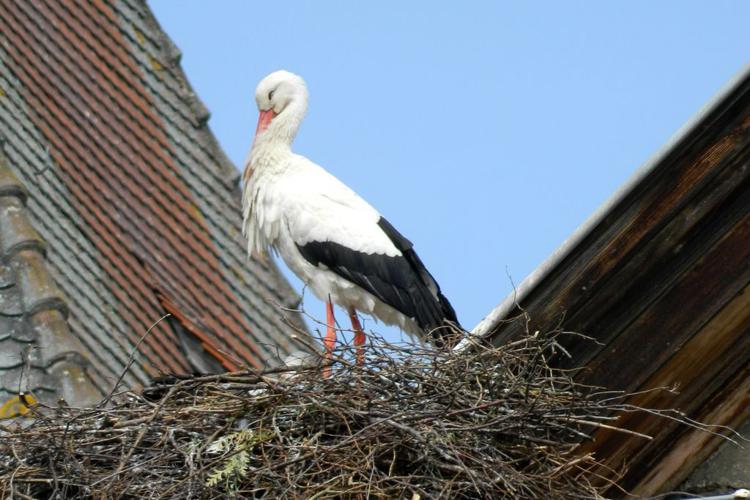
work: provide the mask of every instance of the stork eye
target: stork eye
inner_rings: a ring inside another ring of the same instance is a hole
[[[275,92],[275,88],[274,90],[271,90],[268,94],[268,99],[269,101],[272,100],[273,96]]]

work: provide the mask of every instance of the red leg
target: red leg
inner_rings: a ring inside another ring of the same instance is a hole
[[[366,340],[366,336],[362,329],[355,309],[352,306],[349,310],[349,314],[353,329],[355,333],[354,340],[354,344],[357,348],[356,355],[357,364],[363,364],[364,360],[364,345]]]
[[[326,303],[327,331],[324,341],[325,353],[326,361],[330,362],[333,356],[333,352],[336,342],[336,334],[334,312],[332,303],[329,299]],[[331,369],[330,366],[326,366],[323,371],[323,377],[329,377],[331,373]]]

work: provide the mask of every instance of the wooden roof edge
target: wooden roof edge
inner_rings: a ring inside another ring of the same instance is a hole
[[[499,326],[514,314],[518,304],[523,303],[534,291],[543,286],[548,277],[570,257],[576,253],[597,230],[607,218],[621,210],[644,183],[686,145],[691,143],[696,135],[705,133],[706,126],[726,112],[742,96],[750,92],[750,63],[748,63],[656,152],[652,157],[639,167],[623,185],[619,188],[592,214],[548,257],[530,274],[496,307],[473,328],[472,334],[479,337],[488,337],[497,332]],[[459,344],[455,349],[460,350],[471,344],[467,340]]]

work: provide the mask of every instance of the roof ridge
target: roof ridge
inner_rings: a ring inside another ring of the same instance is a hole
[[[151,10],[147,5],[145,0],[137,0],[142,6],[141,10],[144,14],[144,22],[152,28],[157,35],[159,39],[155,41],[166,57],[168,67],[173,73],[176,80],[184,87],[185,91],[178,94],[188,104],[188,108],[195,116],[197,125],[196,129],[202,133],[207,139],[206,143],[212,148],[210,152],[225,171],[225,180],[234,185],[241,177],[234,164],[227,156],[210,127],[208,123],[211,116],[211,112],[195,91],[183,69],[180,63],[182,55],[181,51],[161,26]],[[124,0],[123,3],[132,6],[130,1]]]
[[[211,169],[210,173],[222,181],[234,185],[239,179],[239,175],[232,161],[228,158],[208,126],[207,122],[210,116],[210,112],[190,84],[180,64],[182,53],[161,27],[148,7],[142,1],[140,6],[131,5],[130,2],[122,1],[115,7],[121,15],[120,7],[134,11],[148,29],[156,31],[157,37],[150,36],[147,31],[139,29],[135,23],[137,19],[132,17],[134,34],[130,32],[114,20],[108,18],[115,29],[119,30],[120,34],[136,47],[142,47],[146,41],[152,46],[163,53],[164,57],[158,60],[148,53],[150,63],[153,68],[167,73],[179,83],[180,87],[176,88],[170,84],[170,78],[158,80],[172,93],[170,94],[186,104],[185,108],[176,105],[169,97],[153,87],[150,82],[143,79],[142,83],[149,91],[150,95],[165,104],[175,113],[186,118],[195,130],[205,134],[209,148],[200,147],[212,161],[218,164],[223,173]],[[195,157],[191,148],[186,148],[181,144],[174,144],[188,154]],[[121,60],[132,71],[127,60]],[[176,126],[185,132],[176,122],[171,122]],[[186,107],[190,113],[184,113]],[[120,57],[113,52],[113,56]],[[138,71],[133,74],[139,76]]]
[[[9,269],[11,283],[7,288],[17,294],[16,309],[12,311],[13,321],[26,323],[28,328],[12,331],[1,341],[10,345],[4,347],[4,362],[0,367],[0,389],[12,393],[42,391],[36,399],[50,403],[50,392],[62,397],[70,404],[78,405],[95,402],[101,397],[101,388],[96,388],[87,372],[88,362],[81,353],[83,349],[77,338],[71,333],[67,320],[69,310],[68,299],[54,281],[46,262],[46,243],[33,226],[26,212],[27,189],[11,170],[3,152],[0,150],[0,262]]]

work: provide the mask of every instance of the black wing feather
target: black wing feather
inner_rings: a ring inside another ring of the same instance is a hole
[[[388,220],[382,217],[378,220],[378,224],[384,232],[394,244],[402,253],[412,268],[419,276],[424,286],[426,286],[432,297],[438,302],[441,312],[442,319],[441,324],[446,320],[452,323],[456,326],[460,326],[454,309],[446,297],[442,294],[439,286],[434,277],[430,274],[413,248],[413,244],[393,227]]]
[[[413,318],[421,329],[427,332],[434,331],[435,341],[441,338],[439,327],[445,326],[449,322],[458,325],[455,311],[441,291],[437,283],[425,267],[414,250],[411,242],[402,235],[385,219],[381,217],[377,223],[403,256],[388,256],[380,254],[368,254],[356,251],[334,242],[313,241],[297,246],[303,257],[314,266],[322,264],[335,273],[356,284],[408,317]]]

